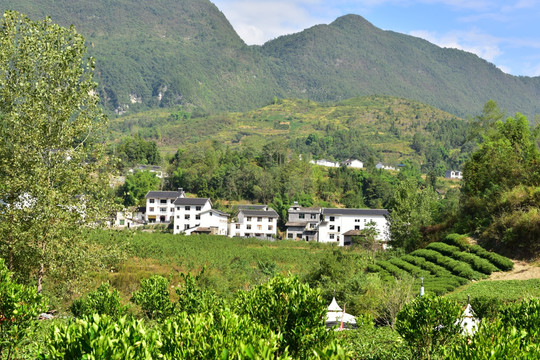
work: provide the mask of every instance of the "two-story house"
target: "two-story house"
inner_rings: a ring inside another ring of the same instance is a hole
[[[273,209],[264,207],[265,208],[256,210],[246,209],[242,206],[239,210],[237,217],[237,221],[229,223],[229,236],[267,238],[274,238],[277,234],[277,223],[278,215]]]
[[[229,215],[217,210],[212,209],[212,204],[210,198],[187,198],[183,196],[178,198],[174,201],[175,211],[173,233],[178,234],[183,233],[187,235],[194,233],[208,233],[222,235],[227,235],[227,224]]]
[[[322,220],[318,228],[318,242],[329,243],[336,242],[341,246],[350,244],[350,238],[346,235],[354,235],[354,231],[360,231],[369,226],[373,226],[377,232],[376,240],[385,243],[388,241],[388,226],[386,217],[389,211],[385,209],[363,209],[323,208],[322,213]]]
[[[178,198],[185,195],[182,189],[178,189],[178,191],[149,191],[146,195],[146,211],[145,220],[149,223],[170,223],[173,218],[175,209],[174,205],[174,201]]]
[[[287,229],[286,234],[287,239],[302,239],[306,241],[317,241],[318,226],[321,220],[321,208],[315,207],[300,207],[296,201],[288,211],[288,220],[286,224]]]

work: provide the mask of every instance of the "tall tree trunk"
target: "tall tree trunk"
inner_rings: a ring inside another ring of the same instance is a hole
[[[42,262],[41,261],[40,266],[38,273],[37,292],[40,293],[42,292],[42,284],[44,273],[44,263]]]

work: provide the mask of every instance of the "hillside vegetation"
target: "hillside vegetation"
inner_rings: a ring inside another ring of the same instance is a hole
[[[20,11],[37,20],[49,15],[53,21],[65,26],[72,24],[86,37],[90,55],[95,56],[100,96],[105,107],[120,113],[158,107],[168,107],[180,104],[209,111],[236,111],[256,108],[268,103],[275,97],[310,99],[316,101],[337,101],[353,97],[378,94],[404,97],[432,105],[461,117],[476,112],[488,99],[493,99],[512,114],[518,110],[531,118],[540,111],[537,99],[540,89],[540,78],[517,77],[505,74],[493,65],[468,52],[439,47],[421,39],[377,28],[358,15],[343,16],[329,25],[318,25],[296,34],[280,37],[260,46],[247,46],[239,37],[223,14],[209,0],[166,0],[150,2],[61,0],[57,1],[0,0],[0,8]]]

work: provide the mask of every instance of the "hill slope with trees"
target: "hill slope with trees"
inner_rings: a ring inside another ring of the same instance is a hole
[[[0,8],[20,11],[37,20],[49,15],[53,21],[65,26],[72,24],[86,37],[89,53],[96,58],[98,89],[105,107],[120,113],[160,106],[187,105],[204,110],[247,110],[267,104],[275,97],[311,99],[317,101],[336,101],[357,96],[378,94],[405,97],[433,105],[459,116],[471,114],[492,98],[511,113],[520,111],[531,118],[540,111],[536,100],[540,91],[540,78],[518,77],[505,74],[490,63],[464,51],[442,48],[415,37],[379,29],[358,15],[346,15],[327,25],[318,25],[296,34],[280,37],[261,46],[248,46],[241,40],[225,17],[214,4],[206,0],[164,0],[157,2],[64,0],[56,1],[0,0]]]

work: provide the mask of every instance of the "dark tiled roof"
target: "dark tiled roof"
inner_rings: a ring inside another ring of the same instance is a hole
[[[265,217],[278,218],[278,214],[273,210],[263,211],[265,210],[241,210],[242,213],[246,216],[261,217]]]
[[[170,199],[174,199],[180,196],[180,193],[177,191],[150,191],[146,194],[146,198],[154,198],[165,199],[163,198]]]
[[[293,212],[296,213],[319,213],[321,210],[321,208],[315,207],[301,207],[298,209],[291,208],[289,211],[289,213]]]
[[[209,198],[188,198],[184,197],[182,198],[178,198],[174,203],[174,205],[202,205],[206,204],[207,201],[211,201],[210,200]]]
[[[342,235],[347,236],[353,236],[362,235],[362,231],[360,230],[350,230],[346,232]]]
[[[305,222],[287,222],[285,226],[288,227],[305,227],[307,225],[307,221]]]
[[[384,216],[388,214],[388,209],[360,209],[338,208],[323,208],[323,215],[347,215],[370,216]]]
[[[263,205],[247,204],[240,204],[236,206],[238,210],[265,210],[267,207],[267,205]]]

